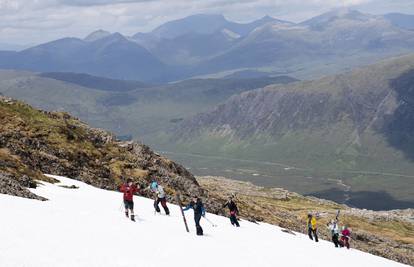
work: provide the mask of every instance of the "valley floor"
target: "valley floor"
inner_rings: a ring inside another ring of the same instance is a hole
[[[154,215],[152,201],[141,197],[135,197],[136,213],[139,219],[135,223],[128,220],[122,212],[122,195],[116,192],[101,190],[77,181],[61,177],[54,177],[60,180],[61,184],[45,184],[32,191],[41,196],[46,197],[50,201],[43,202],[4,195],[0,195],[0,205],[2,212],[0,223],[0,266],[5,267],[28,266],[32,267],[65,266],[195,266],[297,266],[305,267],[328,266],[345,266],[405,266],[401,264],[356,250],[335,249],[331,243],[322,241],[317,244],[309,240],[307,236],[298,233],[294,235],[282,232],[281,228],[267,224],[255,224],[242,220],[240,228],[233,228],[230,224],[228,218],[207,214],[208,218],[219,226],[213,227],[205,220],[200,221],[206,235],[201,237],[196,236],[191,211],[186,212],[186,216],[190,226],[190,233],[186,233],[178,207],[170,204],[171,216]],[[63,184],[70,186],[75,184],[80,189],[71,189],[59,187]]]

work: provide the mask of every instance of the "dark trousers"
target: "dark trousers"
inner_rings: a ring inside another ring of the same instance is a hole
[[[314,237],[316,242],[318,242],[317,229],[308,228],[308,234],[310,239],[313,240],[313,236]]]
[[[200,224],[201,216],[201,214],[194,214],[194,218],[196,226],[196,229],[197,235],[203,235],[203,230]]]
[[[161,201],[161,204],[166,214],[169,215],[169,213],[170,213],[166,203],[166,199],[165,197],[163,198],[157,198],[154,202],[154,207],[156,211],[156,212],[160,212],[159,204]]]
[[[339,244],[341,247],[345,247],[343,246],[347,247],[348,250],[350,248],[349,239],[348,237],[344,236],[342,236],[339,242]]]
[[[230,221],[233,226],[235,226],[240,227],[239,223],[235,214],[230,214]]]
[[[333,234],[332,236],[332,240],[336,248],[337,247],[339,246],[339,234]]]

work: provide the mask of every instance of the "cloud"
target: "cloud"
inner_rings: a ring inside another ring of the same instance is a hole
[[[75,6],[88,6],[107,5],[121,4],[130,3],[138,3],[145,2],[158,1],[156,0],[57,0],[57,2],[64,5]]]

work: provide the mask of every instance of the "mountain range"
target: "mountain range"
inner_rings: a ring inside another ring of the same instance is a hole
[[[318,80],[297,82],[286,85],[273,85],[235,95],[212,111],[200,114],[178,124],[172,137],[175,147],[171,148],[172,142],[167,143],[165,149],[170,151],[265,162],[276,162],[284,168],[278,171],[280,177],[292,177],[288,180],[279,179],[275,182],[291,189],[295,187],[295,180],[303,174],[302,184],[308,184],[307,188],[300,191],[328,198],[336,197],[351,205],[361,206],[365,205],[375,209],[386,206],[412,207],[414,200],[412,196],[414,164],[414,131],[412,125],[414,118],[413,82],[414,76],[414,55],[409,55],[392,59],[367,67],[354,70],[348,73],[326,77]],[[383,202],[362,197],[362,192],[382,192],[388,194],[388,200]],[[325,180],[325,185],[318,188],[313,187],[321,183],[312,180],[312,176],[319,177],[331,177],[331,182]],[[257,169],[257,176],[266,175],[265,169]],[[238,168],[246,167],[246,162],[242,162]],[[403,201],[395,201],[393,196]]]
[[[69,112],[94,126],[110,130],[121,139],[139,139],[189,167],[198,175],[215,175],[247,180],[266,186],[282,186],[290,190],[334,200],[354,206],[375,209],[412,207],[414,201],[411,189],[414,157],[412,135],[411,85],[414,33],[410,25],[413,16],[403,14],[371,15],[348,9],[338,9],[299,23],[278,20],[267,16],[250,23],[234,23],[219,15],[196,15],[167,23],[147,33],[140,33],[130,36],[99,30],[83,38],[66,38],[43,44],[18,52],[0,51],[0,68],[10,69],[0,71],[0,93],[26,101],[37,108]],[[379,59],[395,56],[400,55],[395,59],[379,63]]]
[[[0,71],[0,93],[12,97],[26,101],[36,107],[48,110],[67,111],[98,127],[110,130],[121,137],[138,139],[151,142],[155,135],[159,136],[170,131],[177,122],[213,108],[235,94],[273,84],[294,82],[298,80],[287,76],[268,77],[264,76],[240,79],[231,77],[218,79],[196,79],[161,85],[145,84],[141,82],[112,79],[76,73],[39,73],[16,71]]]
[[[401,14],[390,14],[381,16],[366,14],[351,9],[339,9],[321,15],[300,23],[294,23],[280,20],[267,16],[253,22],[243,24],[229,21],[224,16],[200,14],[165,23],[148,33],[138,33],[130,36],[98,30],[83,39],[75,38],[65,38],[26,49],[18,52],[4,51],[0,53],[0,68],[26,70],[41,72],[71,72],[84,73],[118,79],[137,80],[156,83],[184,79],[200,75],[210,75],[224,72],[232,72],[248,69],[272,72],[288,71],[304,77],[310,73],[314,76],[317,68],[328,68],[332,71],[339,71],[355,65],[362,65],[384,57],[413,51],[414,43],[414,33],[411,29],[412,16]]]

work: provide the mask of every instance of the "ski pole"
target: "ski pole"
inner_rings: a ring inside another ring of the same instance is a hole
[[[214,227],[217,227],[217,225],[215,224],[206,217],[204,216],[202,217]]]

